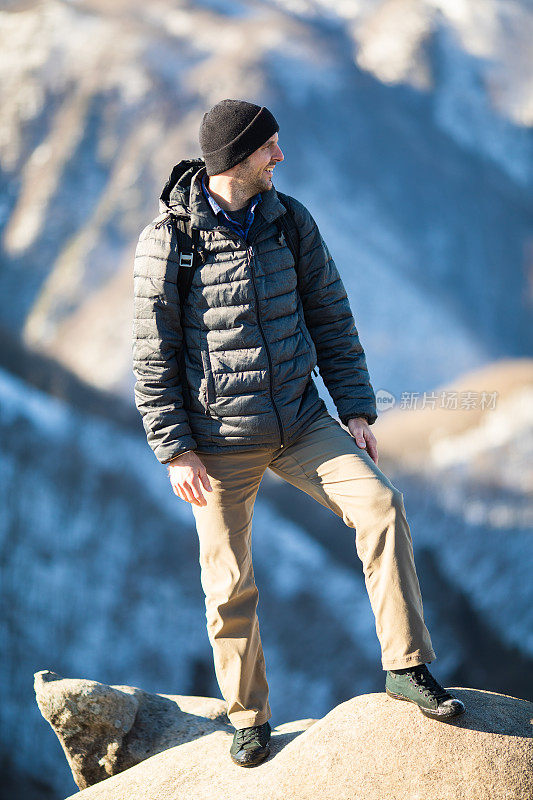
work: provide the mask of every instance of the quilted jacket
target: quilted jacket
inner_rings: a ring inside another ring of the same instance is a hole
[[[353,416],[365,416],[371,424],[376,420],[375,397],[347,295],[335,264],[311,214],[303,204],[289,196],[289,202],[300,231],[300,258],[296,266],[290,249],[274,221],[286,211],[274,187],[263,193],[246,241],[219,222],[202,193],[201,178],[206,167],[200,159],[182,161],[174,167],[159,199],[160,214],[141,232],[135,253],[134,282],[133,366],[135,378],[135,403],[142,417],[148,442],[161,464],[188,450],[213,453],[265,447],[282,448],[296,438],[326,407],[313,381],[312,370],[317,366],[344,425]],[[198,229],[204,260],[195,270],[190,291],[181,316],[177,286],[178,262],[177,243],[171,224],[161,224],[168,212],[191,215],[192,225]],[[185,355],[186,385],[180,380],[179,357],[182,347]]]

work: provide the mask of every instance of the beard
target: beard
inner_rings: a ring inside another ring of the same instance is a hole
[[[250,196],[270,190],[272,187],[272,179],[264,170],[259,173],[251,170],[244,163],[236,176],[242,182]]]

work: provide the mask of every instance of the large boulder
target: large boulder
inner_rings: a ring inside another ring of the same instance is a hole
[[[77,764],[76,782],[99,781],[66,800],[220,800],[231,797],[240,800],[384,800],[530,800],[533,796],[533,702],[475,689],[453,688],[453,693],[465,702],[467,713],[447,723],[425,718],[413,704],[400,702],[380,693],[357,696],[337,706],[322,719],[282,724],[273,729],[270,758],[257,767],[247,770],[232,763],[228,753],[233,733],[220,700],[149,694],[128,686],[106,686],[90,681],[65,680],[50,672],[35,674],[39,706],[57,732],[71,765]],[[132,701],[138,705],[135,715]]]
[[[68,679],[48,670],[35,673],[34,688],[39,709],[56,733],[65,753],[76,784],[83,789],[131,767],[158,753],[217,731],[229,729],[225,701],[213,698],[148,693],[137,687],[115,685],[109,686],[95,681],[83,679]]]

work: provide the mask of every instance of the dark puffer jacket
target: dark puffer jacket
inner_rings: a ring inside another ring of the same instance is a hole
[[[345,289],[329,252],[309,211],[297,199],[289,198],[301,235],[299,264],[295,266],[291,251],[280,235],[274,220],[286,211],[274,187],[263,193],[246,242],[218,221],[202,193],[203,161],[181,161],[173,170],[160,198],[160,214],[141,233],[135,253],[133,370],[136,378],[135,399],[151,447],[162,464],[185,451],[226,452],[255,448],[287,446],[326,408],[311,375],[316,364],[344,425],[353,416],[366,416],[370,424],[376,420],[375,396]],[[190,213],[193,227],[197,227],[206,259],[196,270],[181,320],[177,284],[177,241],[170,225],[154,226],[170,211],[180,214]],[[184,344],[187,386],[181,386],[178,355]]]

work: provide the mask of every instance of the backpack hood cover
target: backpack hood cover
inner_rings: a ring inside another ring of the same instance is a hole
[[[186,214],[190,213],[191,201],[191,186],[194,176],[198,174],[200,181],[205,169],[205,162],[201,159],[184,159],[174,166],[168,179],[161,193],[159,200],[159,208],[161,213],[172,211],[173,213]],[[201,190],[201,184],[199,180],[200,188]]]

